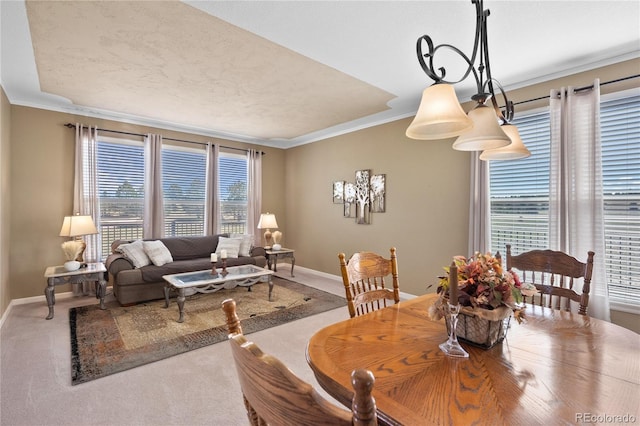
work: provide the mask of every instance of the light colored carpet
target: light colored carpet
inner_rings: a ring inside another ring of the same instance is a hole
[[[225,342],[212,345],[76,386],[71,385],[70,343],[68,313],[70,307],[97,303],[95,298],[67,298],[58,295],[55,307],[55,317],[49,321],[44,319],[48,311],[44,300],[34,303],[13,306],[0,331],[0,425],[248,425],[230,350]],[[343,307],[254,333],[250,336],[263,350],[277,357],[299,376],[313,385],[325,397],[332,400],[318,385],[305,359],[306,344],[313,333],[326,325],[349,318],[346,303]],[[337,295],[344,295],[340,279],[296,267],[294,280]],[[289,279],[289,268],[284,263],[278,275]]]

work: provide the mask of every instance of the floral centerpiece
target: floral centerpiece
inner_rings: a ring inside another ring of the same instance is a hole
[[[500,330],[494,327],[495,332],[491,332],[492,323],[501,323],[495,327],[500,327],[513,315],[518,322],[522,322],[524,315],[524,296],[530,296],[536,293],[537,289],[531,284],[522,283],[515,271],[504,271],[502,265],[500,257],[477,252],[469,259],[463,256],[454,256],[454,263],[457,268],[458,282],[458,302],[461,306],[460,311],[461,317],[456,330],[460,338],[489,347],[504,337],[505,330]],[[449,273],[450,267],[444,267],[447,274],[441,277],[437,291],[440,296],[430,309],[429,314],[432,319],[439,319],[444,316],[445,308],[449,296]],[[477,318],[486,321],[474,327],[483,329],[479,332],[483,341],[479,342],[470,339],[466,329],[472,324],[468,324],[464,316]],[[484,331],[486,327],[489,331],[488,343],[485,341]]]

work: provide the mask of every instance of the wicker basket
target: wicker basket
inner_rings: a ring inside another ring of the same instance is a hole
[[[503,341],[509,326],[512,311],[508,308],[499,312],[493,311],[464,309],[463,307],[458,316],[458,320],[456,330],[458,339],[460,340],[482,348],[488,349]],[[448,334],[450,332],[450,326],[449,321],[446,321]],[[497,319],[487,319],[486,316],[488,316]],[[482,315],[486,313],[490,315]]]

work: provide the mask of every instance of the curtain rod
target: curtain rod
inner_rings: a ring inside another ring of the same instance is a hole
[[[143,134],[121,131],[113,130],[97,128],[98,131],[114,133],[134,136],[145,137],[147,134]],[[167,140],[172,141],[188,143],[203,145],[207,145],[209,143],[178,139],[163,137],[163,140]],[[226,146],[220,145],[221,148],[236,150],[247,152],[249,151],[248,149],[233,147]],[[76,125],[72,123],[67,123],[63,125],[68,128],[76,128]],[[262,151],[259,152],[263,155],[267,154]]]
[[[602,86],[640,77],[640,73],[635,75],[633,75],[601,83],[600,82],[600,86]],[[550,94],[546,96],[544,96],[523,101],[515,102],[514,105],[517,105],[536,101],[550,98]],[[592,85],[580,87],[574,89],[574,93],[577,92],[593,89],[593,83]]]

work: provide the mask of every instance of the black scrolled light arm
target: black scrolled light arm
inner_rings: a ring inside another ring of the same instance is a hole
[[[416,44],[416,49],[418,60],[422,69],[428,77],[438,83],[456,84],[466,79],[472,73],[476,82],[477,94],[471,98],[480,103],[485,103],[490,97],[493,106],[499,119],[506,123],[513,119],[513,102],[508,101],[505,92],[498,82],[492,78],[488,50],[487,27],[487,21],[490,11],[483,9],[483,0],[470,0],[475,5],[476,13],[476,25],[473,50],[470,58],[458,48],[449,44],[442,44],[435,46],[431,38],[427,34],[419,37]],[[458,54],[467,63],[468,67],[462,77],[455,81],[446,80],[446,71],[445,67],[434,68],[434,57],[438,50],[443,48],[448,49]],[[498,107],[493,86],[495,82],[505,101],[505,110],[503,111]],[[480,62],[476,71],[475,67],[476,58],[479,54]],[[423,49],[425,45],[428,49],[426,54]],[[486,70],[486,82],[483,75]]]
[[[433,41],[428,35],[424,35],[418,38],[416,45],[417,56],[422,69],[431,79],[438,83],[456,84],[466,79],[470,73],[473,73],[479,92],[482,90],[482,74],[478,75],[474,67],[475,62],[482,36],[480,31],[483,27],[484,15],[482,12],[482,0],[470,0],[476,6],[476,26],[474,40],[474,45],[471,58],[470,58],[458,48],[449,44],[441,44],[434,47]],[[434,64],[434,58],[437,51],[442,48],[450,49],[463,58],[468,65],[467,69],[461,78],[455,81],[445,80],[446,72],[445,67],[439,67],[437,74]],[[423,47],[425,43],[429,51],[424,54]],[[482,67],[479,71],[482,72]],[[428,59],[428,63],[425,59]]]
[[[495,111],[497,116],[502,122],[504,124],[511,122],[514,116],[514,105],[512,101],[508,100],[507,96],[503,88],[499,82],[494,79],[490,79],[485,82],[485,85],[491,93],[495,93],[493,88],[493,84],[495,84],[500,92],[502,96],[505,105],[503,110],[498,105],[497,100],[495,94],[491,96],[492,105]]]

